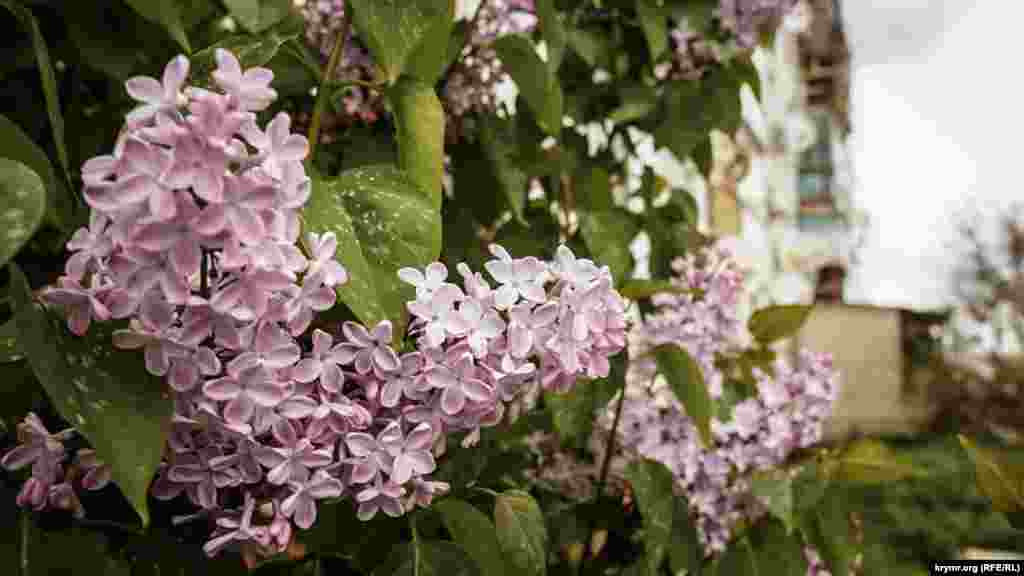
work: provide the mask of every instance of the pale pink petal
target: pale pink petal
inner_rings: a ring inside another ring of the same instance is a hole
[[[230,400],[238,396],[241,391],[241,387],[235,379],[229,377],[225,377],[206,382],[203,387],[203,392],[208,398],[218,401],[225,401]]]
[[[125,86],[127,92],[133,99],[142,102],[151,104],[161,102],[163,95],[163,88],[160,83],[154,78],[142,76],[137,76],[126,81]]]

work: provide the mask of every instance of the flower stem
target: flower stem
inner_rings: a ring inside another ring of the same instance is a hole
[[[210,254],[205,250],[203,250],[201,258],[200,279],[200,296],[204,299],[209,299],[209,262]]]
[[[344,51],[344,47],[347,41],[351,24],[351,18],[349,10],[345,10],[337,42],[333,48],[322,76],[310,125],[307,138],[309,143],[311,156],[315,157],[321,124],[321,117],[326,106],[330,91],[329,87],[330,81]]]
[[[20,576],[30,576],[29,561],[29,548],[31,524],[31,515],[25,510],[20,513],[21,518],[20,535]]]
[[[622,379],[622,385],[619,390],[619,396],[616,406],[613,422],[606,445],[601,468],[595,492],[595,501],[599,500],[603,493],[609,473],[612,454],[614,450],[615,439],[623,408],[626,384],[625,375]],[[588,528],[585,538],[584,551],[580,561],[578,575],[583,576],[586,561],[591,554],[593,542],[594,521],[592,517],[587,524]]]

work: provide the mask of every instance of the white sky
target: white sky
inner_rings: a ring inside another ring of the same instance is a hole
[[[1020,114],[1024,69],[1020,56],[1021,23],[1024,19],[1024,2],[1014,0],[844,0],[842,8],[853,55],[851,95],[853,169],[857,180],[854,201],[870,214],[871,224],[860,267],[852,271],[847,293],[848,300],[917,308],[937,307],[948,301],[950,268],[954,263],[954,218],[965,205],[987,211],[1024,197],[1019,188],[1018,167],[1024,163],[1016,138],[1024,127]]]

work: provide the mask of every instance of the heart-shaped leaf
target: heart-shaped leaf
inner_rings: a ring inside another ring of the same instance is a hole
[[[404,267],[423,267],[433,260],[441,241],[440,215],[432,206],[427,194],[406,174],[392,165],[371,165],[348,170],[333,178],[323,178],[311,170],[312,195],[303,212],[304,230],[319,233],[334,232],[338,240],[337,260],[349,271],[349,281],[338,288],[339,297],[363,322],[372,325],[389,318],[394,325],[396,338],[401,336],[406,302],[414,297],[414,289],[398,280],[397,269]]]
[[[451,7],[447,1],[429,0],[350,0],[346,3],[353,9],[353,23],[361,39],[365,42],[389,84],[393,83],[406,71],[407,63],[417,50],[432,50],[436,57],[428,61],[417,61],[416,74],[435,75],[439,73],[447,53],[448,37],[448,28],[444,23],[446,19],[450,23],[452,16]],[[428,38],[432,39],[431,47],[425,47],[424,43]],[[433,84],[434,78],[426,77],[421,79]]]
[[[30,239],[41,223],[46,209],[46,194],[43,182],[37,173],[21,162],[0,157],[0,231],[0,267],[11,260]]]
[[[141,353],[117,350],[111,345],[115,323],[97,323],[92,326],[85,337],[77,337],[69,332],[61,318],[33,302],[27,279],[16,265],[11,264],[11,296],[16,312],[15,320],[19,333],[19,344],[37,377],[61,415],[86,437],[103,461],[111,466],[114,481],[142,519],[144,525],[148,524],[147,491],[163,453],[166,429],[171,416],[171,403],[163,382],[146,371]]]
[[[495,502],[495,523],[499,541],[503,554],[513,573],[529,576],[545,575],[547,566],[547,533],[543,515],[537,503],[528,493],[518,490],[510,490],[498,495]]]

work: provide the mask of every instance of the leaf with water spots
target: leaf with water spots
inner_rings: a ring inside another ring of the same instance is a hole
[[[510,490],[498,495],[496,499],[494,516],[498,539],[504,556],[513,573],[527,575],[546,575],[546,565],[548,537],[543,515],[537,503],[528,493],[518,490]]]
[[[657,574],[662,563],[667,556],[672,539],[674,507],[673,498],[673,475],[663,464],[651,460],[643,459],[630,464],[626,471],[626,478],[632,486],[643,521],[645,540],[645,557],[649,574]]]
[[[172,408],[162,380],[146,372],[141,352],[115,350],[110,340],[117,323],[94,323],[85,337],[74,336],[66,328],[63,319],[33,302],[30,287],[22,271],[13,263],[8,267],[11,271],[11,295],[21,347],[38,379],[60,414],[88,439],[102,460],[112,466],[112,478],[140,516],[144,525],[148,524],[147,491],[161,458]]]
[[[338,288],[339,297],[363,322],[372,325],[384,319],[390,319],[395,327],[394,335],[401,338],[406,301],[414,298],[414,289],[398,280],[397,269],[404,267],[425,267],[435,256],[434,246],[440,246],[441,236],[440,214],[434,208],[426,193],[405,173],[392,165],[371,165],[348,170],[333,178],[324,178],[310,170],[313,191],[303,213],[304,230],[319,233],[334,232],[339,240],[336,258],[349,272],[349,281]]]
[[[352,0],[347,4],[352,7],[353,24],[361,39],[365,42],[388,83],[394,83],[405,71],[414,74],[432,84],[443,65],[446,53],[448,34],[453,11],[450,2],[440,2],[436,0]]]
[[[0,158],[0,266],[12,259],[28,241],[42,222],[46,207],[46,196],[45,187],[40,176],[27,166],[19,162],[5,158]]]
[[[13,316],[4,323],[0,325],[0,364],[15,362],[22,360],[24,356],[19,347],[17,337],[18,333],[14,318]]]
[[[435,211],[439,211],[442,203],[442,183],[443,177],[445,113],[432,85],[406,77],[401,79],[388,92],[394,114],[399,165],[428,195]],[[440,254],[440,238],[438,244],[432,247],[435,258]]]

